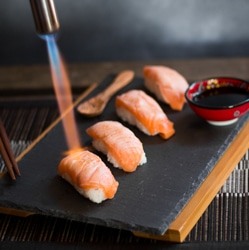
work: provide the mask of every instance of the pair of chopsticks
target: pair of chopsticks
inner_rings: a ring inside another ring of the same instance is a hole
[[[11,147],[6,131],[2,122],[0,118],[0,152],[4,161],[8,171],[12,179],[12,180],[16,180],[15,172],[18,176],[20,176],[20,172],[17,164],[13,153]]]

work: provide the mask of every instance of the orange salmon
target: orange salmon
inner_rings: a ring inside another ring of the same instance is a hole
[[[183,108],[185,101],[186,103],[185,96],[185,92],[188,87],[188,83],[184,77],[179,73],[175,70],[168,67],[162,66],[145,66],[143,72],[144,77],[145,81],[145,87],[150,91],[155,94],[158,99],[168,104],[174,110],[181,111]]]
[[[151,96],[147,95],[144,91],[140,90],[131,90],[127,92],[116,97],[116,101],[115,103],[116,107],[116,111],[119,117],[123,120],[133,125],[135,125],[143,132],[148,135],[154,135],[159,134],[162,138],[167,139],[171,137],[175,133],[174,126],[173,122],[170,121],[158,103]]]
[[[119,183],[115,180],[110,170],[100,158],[96,155],[86,150],[78,151],[70,154],[61,160],[58,167],[58,174],[63,178],[69,182],[79,193],[94,202],[99,203],[106,199],[112,199],[117,191]]]
[[[141,142],[135,135],[131,130],[124,126],[120,122],[114,121],[103,121],[95,124],[90,127],[86,130],[87,134],[93,138],[93,146],[99,151],[107,155],[107,159],[114,165],[114,167],[120,168],[127,172],[132,172],[136,170],[138,166],[144,164],[146,161],[146,157],[144,151],[143,146]]]

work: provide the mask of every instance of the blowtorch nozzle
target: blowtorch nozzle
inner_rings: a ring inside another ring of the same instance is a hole
[[[60,25],[59,24],[57,17],[56,11],[55,9],[53,0],[30,0],[30,2],[34,19],[36,27],[37,32],[42,35],[53,33],[59,30]]]

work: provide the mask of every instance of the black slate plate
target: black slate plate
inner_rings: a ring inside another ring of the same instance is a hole
[[[119,183],[119,189],[114,199],[105,201],[100,204],[93,203],[79,195],[71,186],[57,175],[57,167],[63,153],[67,149],[61,122],[57,124],[32,150],[21,159],[19,166],[22,176],[13,184],[7,174],[0,181],[0,207],[15,208],[36,213],[60,217],[134,231],[143,232],[156,235],[160,235],[164,233],[175,219],[213,168],[219,159],[239,132],[248,119],[248,113],[235,124],[224,127],[217,127],[210,125],[198,117],[185,105],[184,110],[180,112],[173,111],[165,104],[160,103],[170,119],[175,125],[176,134],[168,140],[164,140],[157,136],[151,137],[144,134],[134,127],[123,123],[132,130],[143,143],[147,158],[147,164],[140,166],[135,173],[125,173],[121,170],[113,168],[106,160],[105,156],[98,153],[110,168],[113,174]],[[114,104],[115,98],[112,98],[103,114],[95,118],[86,118],[76,113],[76,118],[83,146],[91,145],[91,139],[85,134],[85,129],[96,122],[103,120],[119,120],[115,113]],[[135,78],[132,83],[118,93],[122,93],[130,89],[143,89],[143,79]],[[97,93],[108,85],[115,76],[110,76],[97,88],[93,91],[89,97]]]

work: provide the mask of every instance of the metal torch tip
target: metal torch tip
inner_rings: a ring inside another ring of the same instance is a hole
[[[30,0],[30,2],[34,19],[37,32],[42,35],[53,33],[59,30],[60,25],[59,24],[53,0]]]

